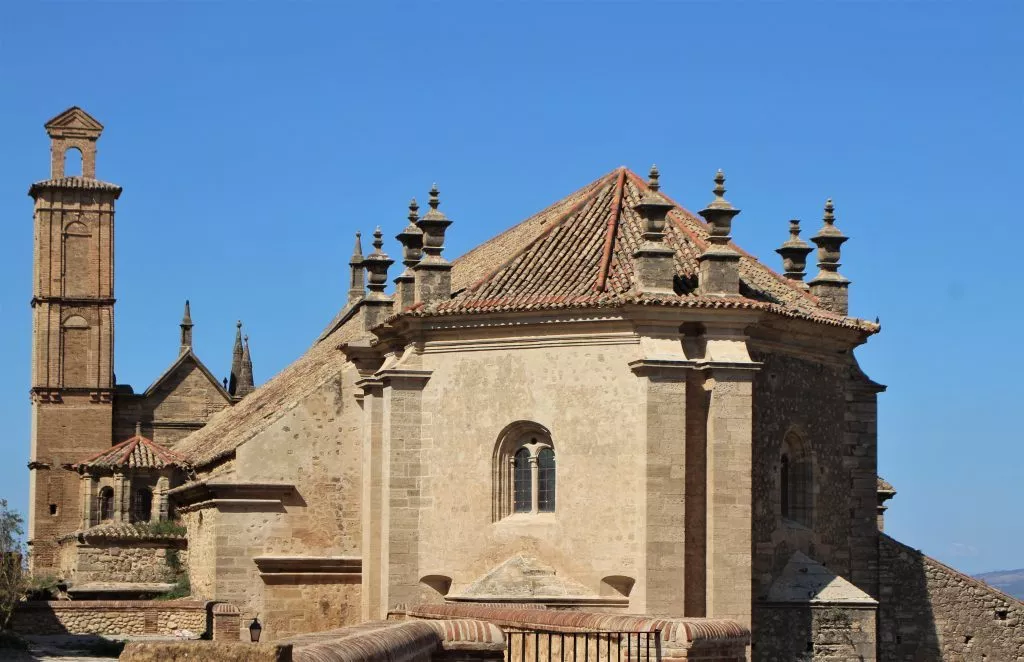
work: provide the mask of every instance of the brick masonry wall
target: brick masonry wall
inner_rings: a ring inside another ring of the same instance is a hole
[[[1024,659],[1024,603],[1004,594],[982,582],[965,575],[885,535],[881,535],[879,547],[880,570],[879,659],[885,662],[918,662],[923,660],[1007,662]]]
[[[14,631],[27,635],[80,634],[134,635],[153,634],[171,634],[177,630],[188,630],[197,634],[204,633],[207,625],[207,606],[205,602],[193,601],[62,601],[58,602],[32,601],[18,606],[14,614],[11,626]]]

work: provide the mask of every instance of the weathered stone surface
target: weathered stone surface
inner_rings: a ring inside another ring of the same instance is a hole
[[[205,602],[191,601],[124,601],[84,600],[51,602],[33,601],[20,604],[15,611],[11,626],[16,632],[28,635],[75,634],[109,634],[116,635],[173,634],[177,631],[186,630],[200,635],[207,630],[207,607]]]
[[[119,658],[123,662],[204,662],[208,661],[225,662],[292,662],[292,646],[288,644],[281,644],[241,642],[132,642],[127,645]]]

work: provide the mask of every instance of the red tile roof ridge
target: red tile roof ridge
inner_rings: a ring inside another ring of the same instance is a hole
[[[618,226],[621,213],[626,176],[629,171],[624,167],[620,167],[617,178],[615,192],[608,220],[608,225],[603,248],[602,258],[596,280],[595,287],[598,291],[605,291],[612,260],[613,249],[618,231]]]
[[[187,460],[183,457],[148,438],[140,435],[133,436],[72,466],[88,466],[105,457],[110,457],[110,461],[100,463],[105,465],[118,466],[124,465],[128,462],[136,448],[141,444],[143,445],[165,464],[172,464],[183,465],[187,464]]]

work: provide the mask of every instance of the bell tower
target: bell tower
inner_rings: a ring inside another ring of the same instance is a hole
[[[32,406],[29,533],[30,561],[33,573],[55,572],[58,566],[57,537],[76,530],[81,523],[80,478],[63,467],[109,448],[113,442],[114,246],[114,206],[122,188],[96,179],[96,144],[104,126],[80,108],[71,107],[44,124],[51,139],[51,178],[31,184],[29,195],[34,199],[34,262],[32,306],[33,329],[31,402]],[[65,166],[73,149],[81,156],[81,174],[67,172]]]

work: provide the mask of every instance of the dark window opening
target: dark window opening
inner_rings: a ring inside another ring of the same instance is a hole
[[[151,519],[152,499],[152,492],[147,489],[139,489],[134,492],[133,498],[132,517],[132,522],[146,522]]]
[[[51,516],[54,516],[58,514],[58,506],[55,504],[49,504],[49,512]]]
[[[781,512],[783,518],[790,518],[790,471],[788,455],[783,454],[781,459],[780,468],[780,480]]]
[[[545,448],[540,451],[538,458],[538,511],[543,512],[554,512],[555,508],[556,487],[555,476],[555,458],[554,451],[550,448]]]
[[[99,497],[99,508],[100,520],[109,520],[113,519],[113,500],[114,496],[113,489],[109,487],[105,487],[100,490]]]
[[[529,449],[521,448],[516,453],[514,457],[514,512],[521,513],[531,512],[532,506],[532,481]]]

